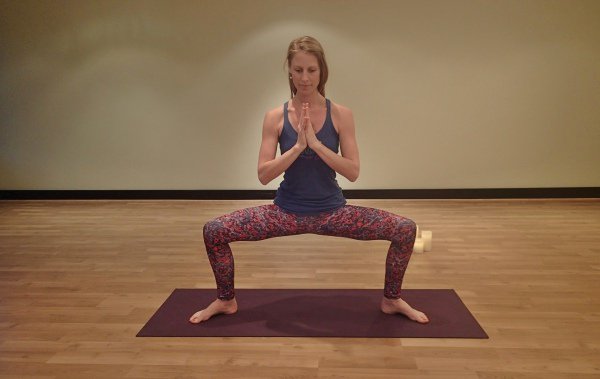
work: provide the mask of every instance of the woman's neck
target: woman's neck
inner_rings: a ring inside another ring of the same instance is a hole
[[[309,103],[311,107],[315,107],[324,106],[325,102],[325,98],[319,93],[315,93],[308,96],[302,96],[298,94],[294,95],[292,99],[293,104],[301,110],[303,103]]]

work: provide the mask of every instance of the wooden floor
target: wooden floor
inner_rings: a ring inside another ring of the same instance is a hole
[[[0,378],[439,378],[600,378],[600,200],[410,200],[354,200],[349,203],[377,207],[412,218],[422,229],[433,230],[433,252],[413,255],[403,288],[454,288],[490,336],[490,340],[446,339],[242,338],[135,338],[137,332],[174,288],[215,288],[200,232],[206,220],[242,207],[268,203],[262,201],[0,201]],[[382,288],[387,242],[306,235],[232,244],[236,259],[236,283],[238,288]]]

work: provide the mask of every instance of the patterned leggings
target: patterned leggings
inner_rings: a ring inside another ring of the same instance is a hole
[[[345,237],[360,240],[386,240],[391,241],[386,260],[384,296],[390,299],[399,299],[403,277],[411,255],[416,235],[416,225],[412,220],[378,209],[350,205],[346,205],[336,210],[309,216],[302,216],[286,212],[274,204],[270,204],[238,210],[210,221],[204,225],[204,239],[208,256],[217,283],[217,297],[222,300],[234,299],[234,259],[228,243],[239,241],[254,241],[283,236],[310,233],[321,235]]]

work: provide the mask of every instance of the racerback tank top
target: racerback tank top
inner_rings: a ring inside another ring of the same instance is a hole
[[[284,177],[276,193],[274,203],[288,212],[300,214],[314,214],[339,208],[345,205],[346,201],[336,179],[336,172],[332,169],[311,149],[307,148],[300,155],[288,168],[284,173]],[[323,126],[316,135],[323,145],[336,153],[339,151],[339,137],[334,127],[331,117],[331,105],[330,100],[326,98],[326,116]],[[279,138],[280,151],[282,155],[296,144],[298,135],[290,123],[288,115],[288,102],[285,102],[283,110],[284,120],[281,134]]]

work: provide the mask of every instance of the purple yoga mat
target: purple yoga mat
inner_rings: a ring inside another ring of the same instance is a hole
[[[199,324],[193,324],[188,321],[191,315],[211,303],[216,297],[216,289],[175,289],[172,293],[139,332],[137,337],[340,337],[364,337],[391,338],[404,337],[427,338],[489,338],[453,289],[406,289],[402,291],[403,298],[410,304],[428,315],[430,323],[421,325],[401,315],[387,315],[380,311],[379,306],[382,295],[382,290],[358,289],[236,289],[238,312],[231,315],[217,315]]]

